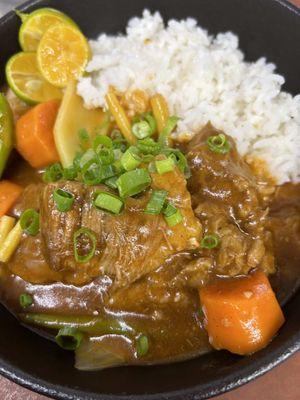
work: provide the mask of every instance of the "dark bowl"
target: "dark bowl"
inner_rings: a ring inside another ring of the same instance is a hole
[[[146,367],[126,367],[97,372],[80,372],[75,369],[73,355],[62,350],[53,343],[42,338],[21,326],[15,318],[2,307],[0,313],[0,372],[8,378],[30,389],[58,399],[155,399],[159,400],[166,399],[204,399],[237,387],[261,375],[285,359],[300,348],[300,292],[298,291],[283,308],[287,321],[277,336],[267,348],[249,357],[239,357],[226,352],[214,352],[190,361],[169,365]],[[56,7],[70,15],[82,28],[85,34],[91,38],[95,37],[101,32],[116,33],[123,30],[129,18],[140,13],[145,7],[154,10],[159,10],[165,18],[181,18],[193,16],[212,33],[231,30],[240,36],[240,45],[249,61],[264,56],[277,64],[279,72],[286,77],[285,89],[295,94],[300,92],[300,14],[298,10],[285,1],[265,0],[85,0],[33,0],[20,7],[24,12],[43,6]],[[5,62],[18,48],[17,38],[19,23],[18,17],[12,12],[0,20],[0,62],[2,83]]]

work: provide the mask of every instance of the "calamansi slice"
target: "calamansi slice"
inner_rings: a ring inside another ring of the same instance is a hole
[[[6,65],[6,77],[9,85],[16,95],[28,104],[36,104],[40,102],[62,98],[62,91],[56,87],[53,86],[46,81],[41,74],[38,68],[36,57],[36,53],[26,52],[20,52],[13,56]]]
[[[40,71],[46,80],[53,85],[62,88],[66,87],[71,80],[75,80],[81,76],[84,71],[86,65],[89,58],[90,52],[89,46],[87,40],[81,32],[73,26],[64,24],[58,24],[48,29],[40,41],[37,52],[37,58]]]
[[[3,172],[8,158],[13,146],[13,138],[14,130],[13,117],[11,109],[9,104],[4,95],[4,94],[0,93],[0,179]]]
[[[19,39],[20,45],[23,51],[28,51],[32,52],[37,50],[38,45],[44,33],[52,26],[58,23],[63,23],[70,24],[76,26],[75,22],[70,18],[66,15],[61,12],[51,8],[42,8],[31,12],[33,13],[27,14],[17,12],[23,22],[19,31]]]

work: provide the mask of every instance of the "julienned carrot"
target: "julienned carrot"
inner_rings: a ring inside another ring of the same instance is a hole
[[[240,278],[219,280],[201,289],[200,290],[200,299],[205,317],[205,326],[208,333],[210,342],[213,347],[217,349],[226,349],[230,351],[241,355],[250,354],[266,346],[284,322],[284,317],[268,279],[264,273],[259,270],[245,277]]]
[[[40,168],[59,161],[59,156],[55,146],[53,130],[60,104],[60,102],[56,100],[39,104],[29,111],[19,119],[16,125],[16,148],[23,157],[33,168]]]
[[[0,181],[0,217],[4,216],[11,208],[16,201],[20,195],[23,189],[20,186],[9,181],[3,180],[4,181]]]

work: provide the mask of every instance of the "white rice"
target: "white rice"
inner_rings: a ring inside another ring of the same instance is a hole
[[[172,113],[181,117],[176,134],[196,134],[209,120],[216,127],[226,132],[236,139],[238,148],[242,155],[256,156],[266,161],[272,174],[281,183],[288,181],[300,182],[300,95],[294,97],[280,90],[285,78],[275,72],[275,65],[268,63],[262,58],[253,63],[245,63],[243,54],[238,47],[238,37],[230,32],[219,34],[215,37],[211,36],[191,18],[181,21],[170,20],[165,28],[161,15],[157,12],[153,14],[146,10],[141,18],[135,17],[129,21],[125,36],[109,36],[101,33],[97,41],[91,41],[93,57],[87,67],[88,76],[81,79],[78,85],[78,92],[83,98],[88,108],[105,107],[105,95],[110,84],[120,91],[136,89],[144,89],[150,96],[158,92],[165,95]]]

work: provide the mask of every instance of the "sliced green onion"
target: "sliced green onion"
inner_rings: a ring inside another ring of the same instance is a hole
[[[107,136],[103,135],[97,135],[93,141],[93,148],[96,153],[102,148],[112,148],[113,146],[113,142],[111,138]]]
[[[156,120],[155,119],[152,112],[148,112],[144,114],[143,113],[143,118],[147,121],[150,127],[151,131],[151,135],[154,134],[157,128]]]
[[[117,181],[117,185],[119,192],[120,196],[123,198],[136,195],[144,190],[149,186],[151,182],[151,178],[148,171],[145,169],[135,169],[137,170],[129,171],[120,176]]]
[[[118,179],[117,175],[112,177],[104,181],[105,185],[106,185],[111,188],[113,189],[117,189],[117,185],[116,183]]]
[[[74,181],[77,177],[78,173],[77,174],[77,170],[75,166],[71,166],[69,167],[64,169],[63,172],[63,179],[70,181]]]
[[[93,186],[101,183],[102,178],[101,180],[100,170],[95,168],[92,168],[88,170],[82,175],[82,179],[85,184],[91,186]]]
[[[120,149],[123,153],[127,148],[127,142],[124,137],[121,133],[120,131],[115,129],[116,130],[113,130],[111,134],[111,138],[113,141],[113,148],[116,149]]]
[[[75,198],[75,196],[67,191],[62,189],[56,189],[53,194],[53,198],[57,208],[59,212],[65,212],[70,211],[73,205]]]
[[[157,172],[161,175],[174,170],[174,162],[171,158],[167,158],[167,159],[155,161],[155,164]]]
[[[113,163],[115,159],[113,149],[107,148],[102,148],[97,154],[100,164],[105,165],[109,165]]]
[[[132,133],[139,139],[143,139],[147,137],[151,136],[152,133],[151,128],[148,122],[146,121],[136,122],[132,127]]]
[[[167,149],[163,149],[162,153],[166,155],[173,160],[180,170],[184,174],[187,179],[191,177],[190,169],[187,162],[186,158],[183,153],[179,150],[178,149],[166,148]]]
[[[100,184],[102,180],[101,172],[100,168],[97,164],[93,162],[89,167],[84,169],[82,173],[82,179],[85,184],[90,186]]]
[[[40,222],[39,213],[37,212],[33,209],[26,209],[28,210],[24,211],[20,218],[20,225],[22,230],[27,234],[31,236],[35,236],[39,232]]]
[[[218,235],[216,234],[208,234],[210,235],[205,235],[201,241],[201,247],[207,249],[211,249],[215,248],[219,245],[220,239]]]
[[[94,232],[87,228],[81,228],[75,232],[74,235],[73,239],[74,249],[74,256],[76,261],[82,263],[84,263],[90,260],[94,255],[96,250],[96,246],[97,240],[96,235]],[[86,254],[79,254],[79,247],[84,247],[85,253]],[[87,250],[85,249],[88,248]]]
[[[81,168],[80,167],[80,162],[83,155],[83,153],[79,152],[77,152],[73,160],[73,165],[72,167],[78,172],[79,172]]]
[[[147,336],[145,335],[140,335],[137,340],[137,344],[136,348],[138,357],[142,357],[146,355],[148,353],[149,347],[149,341]]]
[[[85,147],[88,146],[90,139],[90,138],[89,134],[85,128],[81,128],[80,130],[79,128],[78,134],[81,145],[81,147]]]
[[[97,191],[96,193],[96,197],[94,201],[94,206],[99,209],[102,210],[110,212],[114,214],[119,214],[122,210],[124,206],[124,201],[119,197],[107,192],[101,191]]]
[[[43,174],[43,181],[46,183],[56,182],[63,178],[63,169],[61,165],[62,164],[56,163],[52,165],[47,167]]]
[[[175,128],[179,119],[180,118],[176,116],[173,116],[169,117],[164,128],[159,137],[159,141],[158,139],[159,144],[163,146],[167,146],[168,142],[168,138],[171,133]]]
[[[225,154],[229,152],[231,147],[230,144],[226,138],[227,137],[223,134],[217,134],[219,135],[214,135],[207,138],[206,143],[211,151],[217,153],[221,154]]]
[[[61,347],[66,350],[76,350],[80,345],[84,336],[82,332],[81,332],[75,328],[71,327],[64,327],[59,330],[59,331],[56,337],[55,338],[57,344]]]
[[[137,144],[137,147],[140,152],[146,155],[150,154],[153,155],[158,155],[161,151],[162,147],[159,143],[155,142],[152,138],[144,138],[146,139],[139,140]]]
[[[22,308],[26,308],[32,305],[33,303],[33,299],[31,295],[26,293],[19,295],[19,301],[20,305]]]
[[[163,211],[164,217],[169,227],[172,227],[176,225],[181,222],[183,218],[181,213],[179,209],[178,209],[170,203],[167,203],[167,204]]]
[[[116,161],[121,159],[123,155],[123,151],[122,153],[121,149],[117,148],[113,150],[114,158]]]
[[[164,190],[154,190],[151,195],[151,197],[146,207],[145,213],[150,214],[157,215],[155,214],[160,214],[164,206],[166,198],[167,198],[168,192]]]
[[[80,170],[86,170],[94,163],[99,164],[97,155],[93,149],[89,149],[80,157],[78,165]]]
[[[142,160],[141,159],[138,154],[138,150],[137,147],[133,146],[132,146],[128,148],[121,158],[121,163],[122,167],[127,171],[130,171],[135,169],[140,165]]]
[[[115,169],[114,165],[102,165],[100,169],[100,174],[101,182],[105,180],[115,176],[117,172],[116,171],[116,167]]]

